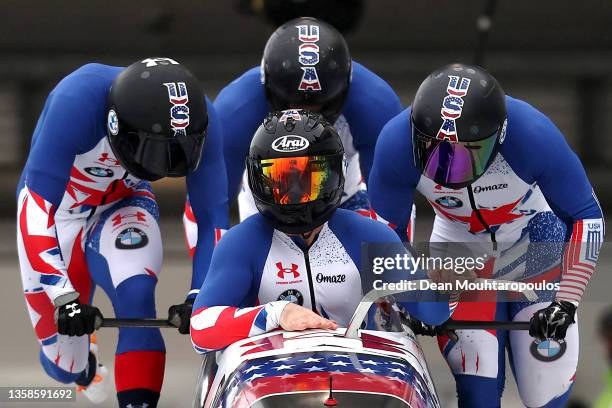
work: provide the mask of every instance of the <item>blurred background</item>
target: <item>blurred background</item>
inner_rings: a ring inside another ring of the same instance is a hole
[[[135,0],[123,2],[64,0],[2,0],[0,35],[0,186],[0,273],[4,279],[0,288],[1,326],[0,349],[0,385],[51,385],[38,364],[36,342],[21,293],[15,246],[15,187],[29,148],[31,134],[47,94],[62,77],[89,61],[121,66],[149,56],[168,56],[183,62],[198,76],[212,99],[225,84],[260,62],[264,44],[276,25],[295,15],[316,15],[329,21],[345,33],[353,58],[383,77],[395,88],[405,105],[409,105],[418,85],[433,68],[452,62],[476,62],[488,68],[509,95],[524,99],[548,115],[559,127],[582,160],[606,213],[612,204],[612,11],[610,0],[584,0],[580,2],[509,0],[436,1],[394,0],[246,0],[208,1]],[[605,291],[603,296],[588,294],[581,309],[581,357],[572,406],[590,406],[603,388],[603,378],[609,360],[598,340],[598,320],[609,301],[611,255],[603,248],[597,275],[591,286]],[[181,301],[188,286],[190,263],[183,245],[180,218],[185,194],[182,179],[158,182],[155,187],[161,205],[165,261],[158,287],[158,310],[163,316],[168,305]],[[188,340],[173,331],[164,333],[168,344],[168,361],[161,406],[189,406],[198,361]],[[444,406],[455,406],[453,381],[432,340],[423,341]],[[417,240],[426,241],[431,228],[432,213],[428,205],[418,201]],[[105,362],[111,366],[116,332],[109,330],[100,335]],[[521,406],[510,373],[503,406]],[[108,316],[113,315],[106,297],[98,292],[95,300]]]

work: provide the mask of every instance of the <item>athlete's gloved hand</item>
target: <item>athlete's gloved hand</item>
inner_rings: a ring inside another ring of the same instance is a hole
[[[170,306],[168,313],[168,320],[173,326],[178,328],[179,333],[184,334],[190,334],[190,316],[191,318],[193,304],[195,299],[191,298],[192,299],[187,299],[184,303],[176,305]]]
[[[550,339],[557,340],[561,340],[565,338],[569,326],[575,322],[575,318],[576,306],[570,302],[566,301],[554,301],[547,307],[536,312],[531,319],[529,333],[533,337],[542,340]]]
[[[409,327],[416,335],[435,336],[447,335],[450,339],[454,341],[458,341],[458,337],[455,331],[451,329],[447,329],[445,326],[446,322],[444,324],[436,326],[425,323],[419,320],[408,314],[402,314],[402,323]]]
[[[93,333],[101,325],[103,318],[102,314],[98,308],[87,304],[82,304],[76,299],[64,304],[57,306],[55,311],[57,320],[58,332],[60,334],[71,336],[80,336]]]

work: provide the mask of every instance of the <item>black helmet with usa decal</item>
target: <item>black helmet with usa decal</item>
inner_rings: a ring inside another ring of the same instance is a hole
[[[301,110],[286,110],[271,113],[257,130],[252,140],[249,155],[246,162],[249,184],[258,210],[275,228],[289,234],[303,234],[321,225],[329,219],[339,204],[342,196],[344,184],[344,149],[338,133],[321,115]]]
[[[311,17],[303,17],[286,22],[272,34],[265,47],[261,65],[261,79],[264,86],[268,102],[273,110],[280,110],[294,108],[301,108],[319,112],[333,125],[341,112],[351,82],[352,63],[348,47],[342,35],[329,24]]]
[[[106,120],[107,134],[113,152],[124,168],[131,174],[139,178],[152,181],[165,177],[182,177],[198,168],[208,127],[208,115],[203,88],[193,74],[182,65],[170,58],[146,58],[127,67],[113,82],[109,96]]]
[[[472,183],[483,175],[495,157],[505,137],[507,120],[505,94],[495,78],[481,67],[461,64],[452,64],[441,68],[430,74],[418,89],[412,106],[411,119],[414,158],[416,165],[424,175],[439,184],[449,188],[462,188]]]

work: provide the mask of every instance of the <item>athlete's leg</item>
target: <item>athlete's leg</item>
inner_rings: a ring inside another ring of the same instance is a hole
[[[183,221],[185,242],[190,256],[193,257],[195,253],[195,249],[197,244],[198,232],[198,228],[196,220],[188,198],[187,197],[185,205],[183,216]]]
[[[550,340],[540,342],[535,340],[525,331],[513,331],[510,335],[509,343],[510,359],[512,367],[523,403],[529,407],[562,407],[568,399],[573,383],[577,365],[579,348],[578,322],[568,329],[565,342],[558,342]],[[529,237],[529,248],[525,258],[523,280],[534,282],[545,280],[549,282],[559,280],[563,244],[566,233],[566,225],[551,212],[536,214],[529,223],[523,234]],[[511,319],[518,321],[529,321],[535,312],[549,305],[553,298],[554,292],[538,292],[540,298],[538,303],[514,303],[511,307]]]
[[[454,342],[447,336],[438,336],[438,345],[450,368],[456,382],[459,407],[481,407],[486,408],[499,407],[504,386],[505,378],[505,346],[508,332],[489,330],[457,330],[458,341]],[[504,316],[508,313],[504,304],[492,302],[461,302],[453,314],[453,318],[457,320],[483,320],[487,321],[498,319],[505,320]]]
[[[198,239],[198,225],[192,208],[189,201],[189,198],[187,197],[184,210],[183,217],[183,221],[185,240],[187,248],[191,257],[194,256],[197,243]],[[215,228],[215,245],[217,244],[223,235],[227,230],[219,228]]]
[[[89,357],[89,336],[70,337],[58,334],[54,316],[55,308],[40,283],[42,275],[32,265],[45,261],[46,257],[59,256],[57,248],[51,248],[43,255],[27,253],[26,247],[35,248],[40,247],[35,241],[45,240],[44,232],[36,229],[46,227],[35,220],[47,219],[46,207],[32,198],[25,187],[19,196],[18,207],[17,244],[21,275],[25,298],[32,323],[40,345],[40,361],[47,374],[56,380],[65,383],[83,382],[89,379],[88,361]],[[65,219],[56,213],[56,229],[62,258],[67,266],[69,277],[75,289],[80,292],[80,302],[89,303],[92,291],[92,287],[84,257],[82,239],[86,223],[84,218],[78,219],[71,218]]]
[[[447,336],[438,336],[438,345],[455,378],[459,407],[499,407],[505,380],[505,347],[508,334],[504,331],[486,330],[457,330],[458,341],[454,342]],[[468,292],[462,295],[464,301],[459,303],[452,315],[454,320],[473,320],[490,321],[498,319],[507,321],[507,309],[504,303],[497,303],[496,293],[482,293],[476,298]],[[451,256],[465,256],[476,251],[476,244],[468,246],[461,243],[466,243],[465,236],[453,236],[452,230],[446,229],[444,223],[436,219],[430,240],[430,256],[440,257]],[[481,277],[491,277],[495,260],[491,258],[485,264],[485,268],[477,273]],[[473,301],[465,301],[466,298]]]
[[[409,223],[407,227],[407,235],[409,242],[414,243],[414,241],[416,230],[416,206],[417,205],[413,204]]]
[[[88,233],[86,252],[87,261],[94,281],[107,293],[112,302],[116,316],[122,318],[152,318],[156,316],[154,293],[162,262],[162,244],[158,221],[158,206],[151,197],[135,196],[123,200],[100,215]],[[115,380],[119,405],[123,407],[146,403],[149,408],[156,406],[163,380],[165,360],[165,347],[159,329],[133,328],[121,328],[119,332],[119,337],[115,361]]]
[[[514,331],[510,333],[509,342],[511,364],[515,377],[521,398],[525,406],[532,408],[541,407],[563,407],[570,395],[575,376],[578,360],[579,348],[578,323],[569,326],[564,343],[551,340],[539,341],[535,340],[525,331]],[[513,304],[513,321],[527,321],[533,316],[534,312],[549,305],[549,301],[540,303],[522,304]]]

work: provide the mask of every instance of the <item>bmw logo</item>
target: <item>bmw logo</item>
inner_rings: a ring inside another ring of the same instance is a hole
[[[119,249],[136,249],[144,247],[148,244],[148,238],[144,231],[134,227],[129,228],[125,229],[119,233],[115,241],[115,246]]]
[[[107,127],[109,132],[114,136],[116,136],[119,132],[119,127],[118,118],[116,112],[112,109],[108,111],[107,122]]]
[[[463,206],[463,202],[459,199],[455,197],[449,196],[444,196],[435,200],[436,203],[444,207],[449,208],[458,208]]]
[[[110,169],[99,167],[86,167],[84,170],[89,174],[96,177],[112,177],[115,173]]]
[[[279,296],[277,300],[280,301],[286,301],[294,303],[299,305],[302,306],[303,304],[304,299],[302,293],[295,289],[290,289],[285,291]]]
[[[557,360],[562,357],[568,347],[565,341],[560,342],[550,339],[542,341],[534,340],[530,347],[530,351],[534,358],[540,361],[545,362],[549,362]]]

